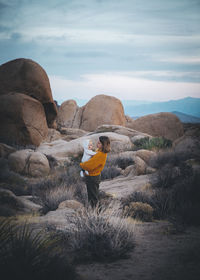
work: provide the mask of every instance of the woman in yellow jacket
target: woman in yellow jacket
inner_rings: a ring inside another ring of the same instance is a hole
[[[98,148],[97,152],[92,158],[87,161],[80,163],[81,168],[87,171],[88,171],[89,175],[85,176],[88,195],[88,202],[92,205],[90,206],[95,207],[98,201],[99,197],[99,186],[101,178],[101,173],[105,165],[107,157],[107,153],[110,152],[110,141],[108,137],[106,136],[100,136],[97,144],[97,148]]]

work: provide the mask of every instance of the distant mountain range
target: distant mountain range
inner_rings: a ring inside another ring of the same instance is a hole
[[[200,118],[185,114],[180,112],[174,111],[175,112],[170,112],[176,115],[180,120],[181,122],[186,123],[200,123]],[[132,118],[135,120],[141,117],[142,116],[133,116]]]
[[[181,122],[186,123],[200,123],[200,118],[189,115],[179,112],[176,111],[171,113],[175,114],[178,118],[179,118]]]
[[[136,116],[138,117],[146,115],[151,114],[162,112],[177,112],[199,118],[200,116],[200,98],[195,98],[187,97],[187,98],[176,100],[172,100],[164,102],[156,102],[139,104],[135,103],[131,100],[131,103],[126,102],[122,101],[122,102],[124,106],[125,114],[131,116],[131,117]]]

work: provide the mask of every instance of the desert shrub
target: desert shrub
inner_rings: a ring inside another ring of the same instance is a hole
[[[40,202],[43,207],[43,212],[46,213],[49,211],[51,211],[56,210],[61,202],[65,200],[70,200],[74,199],[74,191],[73,189],[68,187],[65,185],[61,185],[51,189],[41,190],[39,194]]]
[[[179,166],[175,166],[175,167],[169,164],[167,164],[160,168],[156,174],[156,177],[154,181],[153,187],[160,188],[172,188],[175,183],[183,180],[187,178],[192,176],[192,167],[189,165],[183,162],[184,163],[179,163]]]
[[[122,169],[124,169],[130,165],[133,165],[134,164],[134,160],[130,157],[118,157],[115,162],[115,164],[121,168]]]
[[[153,149],[163,149],[170,148],[172,145],[172,141],[163,137],[154,137],[152,138],[146,137],[139,139],[134,142],[134,144],[137,148],[144,149],[152,150]]]
[[[200,188],[199,190],[200,173],[199,171],[195,171],[190,165],[183,161],[188,157],[188,154],[181,155],[177,153],[167,152],[168,153],[161,154],[158,158],[162,164],[157,173],[155,173],[152,182],[152,194],[136,192],[128,196],[126,199],[122,200],[123,207],[129,206],[131,202],[137,202],[148,203],[154,209],[153,214],[154,218],[158,219],[169,218],[174,218],[182,223],[189,224],[200,224]],[[172,155],[172,158],[169,156]]]
[[[121,175],[121,171],[120,168],[119,168],[115,166],[109,166],[107,167],[108,166],[104,167],[104,168],[101,174],[101,179],[104,180],[108,179],[112,179],[116,177]]]
[[[75,256],[75,262],[98,261],[110,261],[121,258],[127,257],[130,252],[135,246],[134,237],[133,227],[127,223],[125,219],[121,218],[119,212],[115,210],[111,207],[105,208],[101,207],[101,212],[98,207],[94,209],[89,208],[85,211],[76,215],[73,222],[75,226],[70,229],[70,240],[69,244],[70,244]]]
[[[103,209],[108,209],[108,207],[110,207],[115,199],[112,195],[105,192],[101,190],[99,192],[99,206],[100,204]]]
[[[124,214],[129,216],[135,219],[141,220],[147,222],[148,222],[152,221],[153,217],[153,209],[149,204],[140,202],[131,202],[128,207],[127,205],[124,210]]]
[[[173,215],[173,210],[172,191],[168,189],[159,189],[155,190],[151,197],[151,205],[153,208],[154,209],[154,213],[153,214],[155,219],[162,219],[167,218],[171,215]]]
[[[49,234],[42,232],[34,233],[30,227],[26,223],[22,226],[16,225],[9,220],[2,220],[0,227],[0,269],[1,275],[5,280],[16,279],[24,280],[28,279],[33,280],[38,279],[38,280],[65,279],[76,279],[76,274],[74,269],[67,259],[62,253],[58,246],[58,240],[53,240]]]
[[[122,201],[123,209],[127,211],[132,203],[136,203],[147,204],[151,206],[153,210],[152,216],[156,219],[160,219],[169,217],[169,215],[173,213],[172,196],[171,190],[167,189],[156,189],[150,194],[142,192],[135,192],[131,194],[126,198],[122,199]]]
[[[119,154],[110,154],[108,158],[106,163],[105,168],[108,167],[118,167],[122,169],[125,169],[127,166],[135,164],[134,163],[134,162],[133,158],[129,156],[130,157],[126,156],[122,156]]]
[[[159,169],[165,165],[167,164],[173,166],[178,166],[183,162],[191,158],[191,153],[187,152],[189,151],[181,152],[177,152],[170,150],[172,151],[160,152],[155,155],[156,156],[151,157],[149,164],[151,167]]]
[[[172,191],[172,195],[171,199],[173,203],[173,209],[177,217],[184,223],[188,224],[199,225],[200,223],[200,190],[199,186],[200,178],[200,172],[195,172],[191,175],[193,176],[188,177],[181,181],[176,183],[173,187]]]
[[[146,192],[142,192],[136,191],[138,192],[134,192],[124,198],[121,199],[121,202],[123,206],[124,209],[125,207],[130,205],[130,203],[135,202],[139,202],[146,203],[151,205],[152,201],[151,203],[151,195]]]
[[[75,184],[81,181],[80,172],[81,169],[80,168],[79,163],[74,163],[73,165],[69,166],[65,169],[60,172],[58,172],[54,178],[54,180],[58,183],[64,183],[68,185]]]
[[[42,182],[36,186],[33,187],[33,194],[37,197],[35,201],[43,206],[43,213],[47,213],[48,211],[52,211],[57,209],[60,203],[66,200],[77,200],[83,203],[84,204],[86,204],[87,196],[86,189],[84,183],[77,183],[72,185],[68,185],[64,183],[63,182],[59,184],[54,181],[48,180]]]
[[[76,166],[70,166],[66,169],[61,172],[57,173],[53,178],[45,179],[31,186],[32,190],[32,194],[36,197],[35,200],[36,203],[40,203],[43,207],[43,212],[46,213],[49,211],[57,209],[58,205],[65,200],[70,200],[74,199],[79,201],[84,204],[88,203],[87,202],[87,196],[85,184],[83,182],[80,177],[80,169]]]
[[[134,162],[132,158],[130,157],[123,157],[119,155],[113,154],[114,155],[109,155],[108,159],[102,172],[101,175],[102,180],[111,179],[115,178],[116,177],[121,175],[121,169],[125,169],[128,166],[134,164]]]
[[[199,173],[193,173],[192,174],[190,170],[188,176],[179,177],[179,180],[174,181],[170,187],[166,188],[155,188],[152,196],[151,197],[151,205],[154,209],[154,216],[157,218],[163,218],[174,217],[182,223],[189,224],[200,224],[200,191],[199,187],[200,175]]]

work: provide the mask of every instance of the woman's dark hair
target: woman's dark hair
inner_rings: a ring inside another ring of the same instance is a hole
[[[100,143],[101,141],[102,147],[102,152],[106,153],[110,152],[110,139],[106,136],[100,136],[99,139]]]

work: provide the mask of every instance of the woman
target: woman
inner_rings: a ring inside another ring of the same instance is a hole
[[[107,153],[110,152],[110,141],[108,137],[106,136],[100,136],[97,145],[97,152],[92,158],[87,161],[80,163],[81,168],[87,171],[88,171],[89,175],[86,176],[86,183],[88,195],[88,200],[92,207],[95,207],[98,201],[99,195],[99,186],[101,177],[101,173],[105,165],[107,157]]]

